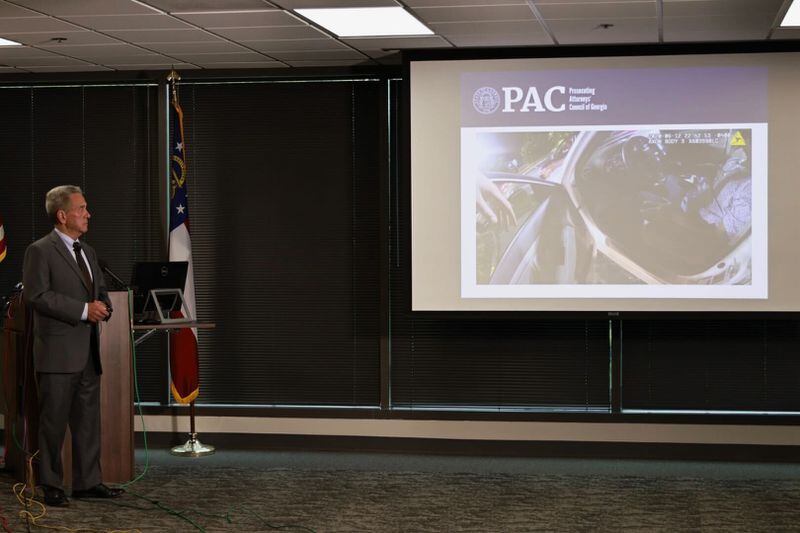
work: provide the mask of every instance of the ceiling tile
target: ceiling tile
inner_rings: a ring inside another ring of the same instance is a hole
[[[49,72],[72,72],[79,71],[83,72],[90,71],[109,71],[114,70],[107,67],[99,65],[82,65],[79,70],[72,66],[30,66],[24,67],[24,70],[32,72],[40,72],[44,73]]]
[[[609,18],[619,19],[624,18],[655,18],[658,14],[656,0],[636,0],[627,2],[617,1],[594,3],[536,3],[540,13],[545,20],[556,19],[586,19]]]
[[[343,60],[321,61],[317,60],[309,61],[305,60],[289,61],[287,62],[293,67],[323,67],[346,66],[353,66],[361,64],[376,64],[370,59],[363,59],[361,60]]]
[[[373,59],[384,58],[391,55],[399,55],[401,53],[396,50],[371,49],[361,50],[361,51]]]
[[[770,12],[774,17],[783,3],[783,0],[760,0],[756,1],[750,0],[664,0],[664,17],[689,16],[725,16],[746,15],[756,12]]]
[[[271,10],[267,11],[257,11],[229,13],[203,14],[182,14],[174,15],[193,24],[206,28],[240,28],[257,27],[280,26],[291,26],[304,25],[303,22],[283,11],[279,10]]]
[[[690,42],[694,43],[705,42],[746,41],[754,41],[764,39],[766,32],[755,30],[746,30],[727,28],[723,28],[712,29],[706,28],[701,31],[681,30],[676,30],[664,31],[664,42]]]
[[[155,70],[159,71],[161,70],[168,71],[172,69],[177,70],[195,70],[199,68],[198,66],[184,63],[155,63],[151,64],[106,64],[107,67],[117,70]]]
[[[553,42],[549,35],[542,29],[537,31],[525,34],[496,34],[474,35],[460,35],[450,36],[449,39],[456,47],[493,47],[506,46],[510,47],[517,46],[534,46],[551,45]]]
[[[446,40],[439,36],[431,36],[429,37],[406,37],[372,38],[344,39],[343,41],[356,48],[361,49],[385,49],[390,50],[420,48],[430,48],[449,47],[451,46]]]
[[[347,46],[335,39],[324,37],[325,38],[307,39],[293,39],[277,40],[255,41],[249,41],[244,43],[249,47],[262,52],[295,51],[332,50],[347,48]]]
[[[107,33],[127,42],[140,43],[167,43],[190,42],[218,41],[219,38],[205,31],[196,29],[189,29],[185,30],[116,30],[108,31]]]
[[[533,12],[527,5],[511,5],[507,6],[483,6],[461,7],[441,7],[418,8],[413,11],[426,23],[451,22],[480,22],[536,19]]]
[[[338,60],[363,60],[367,59],[366,55],[355,50],[349,49],[342,49],[340,50],[308,51],[290,51],[276,52],[269,54],[280,60],[286,61],[311,60],[327,61]]]
[[[195,12],[218,11],[245,10],[252,10],[276,7],[271,3],[263,0],[155,0],[143,0],[146,4],[168,12]]]
[[[282,7],[288,10],[307,8],[325,8],[348,7],[396,7],[401,4],[393,0],[278,0],[277,3]]]
[[[769,14],[755,12],[744,16],[719,16],[697,17],[664,17],[664,30],[679,30],[700,31],[704,29],[713,30],[725,29],[736,30],[750,30],[755,29],[766,32],[770,29],[773,19]]]
[[[649,19],[601,19],[593,20],[585,19],[548,21],[548,25],[560,44],[609,44],[658,42],[658,25],[656,17]],[[612,28],[602,29],[599,24],[613,24]]]
[[[81,15],[108,15],[131,14],[145,14],[157,12],[142,3],[128,0],[14,0],[15,3],[47,14],[56,16]]]
[[[149,15],[114,15],[92,16],[73,16],[63,17],[71,22],[89,28],[100,31],[115,30],[162,29],[184,29],[191,28],[191,26],[171,16],[158,14],[151,14]]]
[[[558,4],[562,5],[569,4],[576,4],[585,5],[600,4],[617,3],[632,4],[645,2],[648,3],[653,3],[660,0],[531,0],[538,6],[550,4]],[[522,0],[523,4],[524,0]]]
[[[80,60],[53,54],[46,57],[21,57],[17,58],[11,57],[4,57],[0,56],[0,62],[9,66],[66,66],[81,67],[87,65],[88,63]],[[81,70],[79,67],[74,70]]]
[[[87,61],[100,64],[109,64],[107,63],[134,65],[147,65],[157,63],[172,63],[177,62],[173,59],[157,54],[153,54],[146,56],[141,56],[137,55],[131,56],[116,56],[109,58],[86,58]]]
[[[405,0],[404,4],[411,8],[422,7],[448,7],[485,6],[512,5],[512,4],[521,5],[526,5],[525,0]]]
[[[66,38],[60,44],[68,45],[89,44],[119,44],[120,41],[111,37],[98,33],[86,30],[78,31],[44,33],[22,34],[11,33],[3,35],[10,39],[20,42],[24,44],[42,46],[58,46],[60,42],[53,39],[57,39]]]
[[[69,23],[49,17],[40,16],[42,17],[18,18],[0,18],[0,35],[4,36],[8,33],[35,33],[48,32],[71,31],[76,31],[82,29]]]
[[[29,17],[36,16],[39,14],[35,12],[22,7],[17,6],[4,1],[0,0],[0,17]]]
[[[118,56],[150,56],[154,55],[153,53],[131,45],[119,43],[121,44],[101,45],[69,45],[61,44],[46,46],[42,46],[42,48],[55,53],[59,53],[75,57],[92,58],[106,58]]]
[[[243,62],[213,62],[200,64],[204,69],[247,69],[270,68],[285,68],[286,64],[276,61],[271,61],[265,58],[263,61]]]
[[[256,62],[268,60],[264,55],[254,52],[239,52],[235,53],[224,53],[194,54],[189,53],[181,54],[175,54],[176,58],[188,63],[200,64],[212,62]]]
[[[221,40],[216,41],[200,42],[170,43],[150,43],[145,46],[149,49],[158,52],[171,55],[196,53],[200,54],[209,53],[228,53],[247,52],[247,49],[237,44]]]
[[[38,57],[50,57],[58,54],[54,54],[49,51],[36,48],[26,47],[0,47],[0,64],[6,63],[5,58],[15,58]]]
[[[233,40],[242,42],[251,41],[259,41],[285,39],[300,39],[319,38],[328,37],[322,32],[309,26],[287,26],[284,27],[244,28],[228,29],[215,29],[213,32]]]
[[[527,21],[487,22],[486,23],[476,22],[459,22],[430,24],[431,28],[438,34],[447,37],[460,35],[509,34],[524,34],[541,31],[541,25],[535,20]]]
[[[773,39],[800,39],[800,28],[782,28],[778,27],[780,28],[776,28],[772,36]]]
[[[664,41],[694,41],[717,40],[748,40],[765,39],[772,26],[773,18],[772,14],[755,12],[744,16],[684,17],[664,17]]]

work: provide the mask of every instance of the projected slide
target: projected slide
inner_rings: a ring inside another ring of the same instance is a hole
[[[757,68],[684,68],[467,73],[461,75],[460,192],[461,236],[461,298],[612,298],[765,299],[768,293],[766,69]]]

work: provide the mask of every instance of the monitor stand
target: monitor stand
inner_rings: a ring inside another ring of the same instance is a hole
[[[183,293],[181,289],[151,289],[148,294],[143,309],[145,315],[150,311],[155,311],[158,323],[163,324],[168,324],[192,322],[194,317],[186,305]],[[180,310],[183,316],[178,318],[174,318],[170,315],[176,310]],[[164,311],[166,308],[166,315]]]

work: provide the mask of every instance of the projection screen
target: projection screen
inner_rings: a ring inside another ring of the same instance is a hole
[[[409,63],[412,254],[412,309],[420,311],[496,310],[569,311],[800,311],[800,252],[798,248],[800,181],[800,114],[797,97],[800,80],[800,54],[793,53],[674,56],[413,61]]]

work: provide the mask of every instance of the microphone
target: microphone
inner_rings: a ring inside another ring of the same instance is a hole
[[[128,285],[110,269],[108,263],[101,259],[98,259],[98,263],[102,271],[110,277],[119,288],[127,290],[128,289]]]

